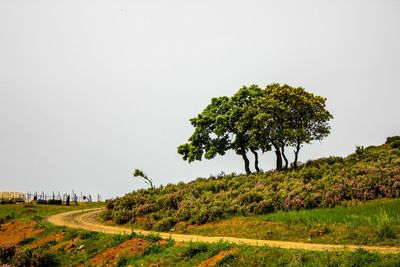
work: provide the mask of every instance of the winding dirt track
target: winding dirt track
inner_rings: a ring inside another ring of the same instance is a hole
[[[236,244],[243,244],[255,246],[265,246],[278,247],[288,249],[298,249],[322,251],[331,250],[355,250],[361,248],[372,252],[387,253],[400,253],[400,247],[378,246],[346,245],[324,244],[307,243],[269,240],[260,240],[244,238],[226,237],[212,237],[195,235],[191,235],[168,233],[163,233],[153,232],[137,229],[130,229],[122,227],[110,226],[104,225],[96,221],[96,215],[101,212],[104,208],[98,208],[96,209],[91,209],[68,212],[57,214],[52,216],[47,219],[50,223],[61,226],[71,227],[106,233],[117,234],[129,234],[133,231],[140,234],[146,235],[152,233],[157,233],[163,238],[171,238],[179,242],[197,242],[195,241],[211,243],[222,241],[229,242]]]

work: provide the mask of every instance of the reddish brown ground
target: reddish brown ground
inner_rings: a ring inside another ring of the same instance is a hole
[[[36,235],[42,232],[42,230],[38,229],[36,229],[36,223],[34,222],[25,223],[20,221],[13,221],[13,222],[5,224],[0,226],[0,245],[11,244],[11,245],[15,245],[26,238],[35,236]]]
[[[207,267],[216,266],[218,263],[220,261],[230,254],[233,254],[237,252],[238,250],[237,248],[233,248],[227,251],[222,251],[220,252],[216,255],[204,261],[197,266],[199,267]]]
[[[90,263],[96,266],[111,266],[116,263],[119,256],[126,255],[132,256],[136,255],[140,255],[148,245],[148,241],[144,240],[140,238],[134,238],[123,243],[115,247],[110,248],[102,252],[91,259]]]

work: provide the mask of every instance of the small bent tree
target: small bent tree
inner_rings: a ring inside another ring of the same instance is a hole
[[[145,183],[149,185],[151,189],[154,189],[155,188],[153,183],[152,179],[147,177],[147,175],[145,175],[143,171],[138,169],[135,169],[133,175],[135,177],[142,177],[144,179]]]

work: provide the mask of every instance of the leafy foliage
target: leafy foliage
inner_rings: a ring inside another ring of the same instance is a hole
[[[289,164],[285,154],[285,147],[295,147],[295,158],[294,167],[297,167],[298,152],[304,143],[308,144],[314,140],[321,140],[329,134],[330,130],[328,123],[332,116],[325,108],[325,98],[306,92],[302,87],[292,87],[288,85],[270,84],[263,90],[258,85],[244,86],[237,91],[232,97],[221,97],[213,98],[208,106],[196,117],[189,120],[194,128],[194,132],[187,143],[178,146],[178,153],[182,155],[184,159],[190,162],[204,158],[211,159],[218,155],[224,155],[227,150],[233,150],[244,159],[246,175],[251,172],[246,152],[251,151],[255,157],[255,169],[259,173],[258,158],[258,151],[267,152],[274,146],[277,157],[277,169],[282,169],[282,156],[285,161],[286,170]]]

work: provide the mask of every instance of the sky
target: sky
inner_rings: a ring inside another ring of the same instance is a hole
[[[400,135],[398,120],[400,92],[400,0],[373,1],[357,0],[250,1],[132,0],[0,0],[0,191],[42,191],[98,193],[107,198],[118,196],[146,186],[142,180],[131,176],[135,168],[142,169],[157,185],[186,181],[221,173],[244,173],[242,158],[231,151],[225,156],[188,164],[176,153],[177,146],[185,142],[194,130],[188,121],[205,108],[212,97],[233,95],[242,85],[257,84],[261,86],[276,82],[303,87],[309,91],[327,98],[327,108],[334,116],[330,137],[303,147],[299,154],[301,161],[332,155],[345,156],[354,151],[356,145],[371,145],[384,143],[387,136]],[[261,156],[260,167],[266,171],[274,167],[276,157],[270,152]]]

